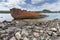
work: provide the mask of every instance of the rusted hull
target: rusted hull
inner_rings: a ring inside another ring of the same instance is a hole
[[[10,10],[11,14],[14,19],[25,19],[29,18],[27,19],[32,18],[36,18],[45,17],[47,15],[40,14],[33,12],[24,10],[13,8],[11,9]]]

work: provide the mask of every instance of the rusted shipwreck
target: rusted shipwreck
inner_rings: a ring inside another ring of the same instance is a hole
[[[14,19],[27,19],[38,18],[45,17],[46,15],[36,13],[31,11],[23,10],[15,8],[11,8],[13,9],[10,9],[11,14]]]

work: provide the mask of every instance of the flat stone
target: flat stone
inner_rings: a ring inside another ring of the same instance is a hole
[[[33,40],[38,40],[35,38],[33,38]]]
[[[33,34],[35,37],[39,37],[40,36],[39,33],[35,32],[33,32]]]
[[[51,30],[56,32],[58,30],[55,28],[51,28]]]
[[[39,30],[40,29],[42,28],[35,26],[34,28]]]
[[[23,40],[30,40],[26,37],[25,36]]]
[[[15,37],[19,40],[21,39],[21,35],[20,32],[17,32],[15,35]]]
[[[59,35],[57,33],[53,32],[53,35],[55,36]]]
[[[6,24],[5,26],[2,22],[0,25],[0,29],[1,27],[2,29],[6,27]]]
[[[30,29],[34,28],[34,26],[27,26],[28,29]]]
[[[20,34],[23,34],[28,35],[28,31],[26,29],[22,29],[22,33]]]
[[[8,40],[16,40],[16,38],[14,37],[11,38],[11,39]]]
[[[1,32],[0,30],[0,34],[2,34],[6,33],[5,29],[4,31],[3,29]]]
[[[45,31],[41,30],[40,29],[40,33],[43,33]]]
[[[52,33],[52,31],[47,31],[48,35],[51,36],[52,36],[53,31]]]

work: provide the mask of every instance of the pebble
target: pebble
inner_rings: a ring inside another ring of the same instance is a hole
[[[55,21],[53,20],[52,22],[51,20],[48,21],[47,22],[44,21],[44,22],[41,22],[39,21],[38,24],[35,22],[35,23],[32,22],[32,24],[30,23],[29,25],[26,21],[23,21],[23,20],[16,20],[16,21],[7,22],[7,21],[0,23],[0,40],[7,40],[8,38],[9,40],[59,40],[60,39],[60,32],[59,29],[60,27],[57,29],[57,22],[59,22],[58,20],[57,21],[56,20]],[[3,27],[4,29],[2,29]],[[41,23],[42,23],[42,24]],[[59,23],[58,23],[59,24]],[[8,24],[8,25],[7,25]],[[28,25],[27,24],[28,24]],[[31,25],[30,24],[31,24]],[[36,24],[36,25],[35,24]],[[55,25],[56,24],[56,25]],[[60,26],[60,25],[59,25]],[[5,28],[6,27],[6,28]]]
[[[55,36],[59,35],[57,33],[53,32],[53,35]]]
[[[55,28],[51,28],[52,31],[57,31],[57,29]]]
[[[20,22],[18,21],[14,21],[18,24]]]
[[[35,37],[39,37],[40,36],[39,33],[35,32],[33,32],[33,34]]]
[[[52,33],[52,31],[47,31],[48,35],[51,36],[52,36],[53,31]]]
[[[35,26],[34,28],[39,30],[40,29],[42,28]]]
[[[33,40],[38,40],[35,38],[33,38]]]
[[[41,30],[40,29],[40,33],[43,33],[45,31]]]
[[[6,24],[5,26],[2,22],[0,25],[0,28],[3,28],[1,29],[6,28]]]
[[[5,29],[4,31],[3,29],[1,32],[0,30],[0,34],[6,33]]]
[[[35,28],[34,27],[34,26],[25,26],[29,29]]]
[[[21,35],[20,32],[17,32],[15,35],[15,37],[19,40],[21,39]]]
[[[28,35],[28,31],[26,29],[22,29],[22,33],[20,34],[23,34],[27,36]]]
[[[8,40],[16,40],[16,38],[14,37],[11,38],[11,39]]]
[[[30,40],[26,37],[25,36],[23,40]]]

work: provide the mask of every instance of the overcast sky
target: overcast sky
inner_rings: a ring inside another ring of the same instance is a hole
[[[54,11],[59,11],[60,9],[60,0],[0,0],[0,10],[8,10],[12,8],[17,8],[24,9],[28,10],[37,11],[41,10],[46,9]]]

